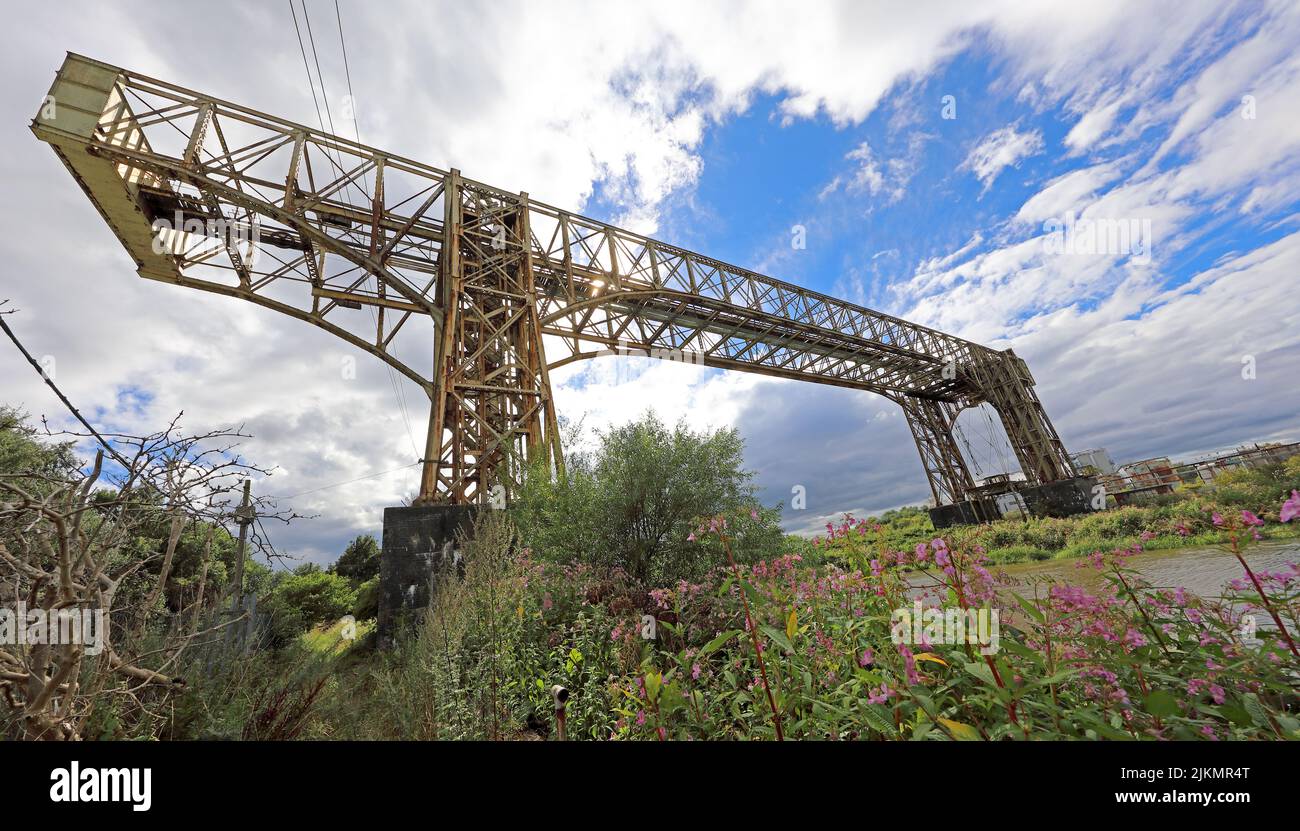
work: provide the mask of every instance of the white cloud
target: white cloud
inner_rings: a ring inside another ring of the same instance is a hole
[[[881,160],[868,142],[863,141],[845,155],[845,160],[853,162],[853,167],[847,172],[836,176],[818,192],[818,200],[824,200],[840,189],[849,194],[866,194],[873,197],[883,195],[884,203],[891,204],[899,201],[905,196],[908,183],[916,171],[921,150],[932,136],[919,132],[912,132],[905,156]]]
[[[1016,165],[1023,159],[1041,152],[1044,146],[1041,134],[1035,130],[1020,132],[1011,124],[987,135],[971,149],[959,169],[968,170],[974,173],[987,191],[999,174],[1007,167]]]
[[[916,301],[913,312],[933,322],[984,338],[1001,331],[1031,331],[1051,313],[1084,299],[1119,290],[1127,279],[1141,278],[1151,300],[1158,298],[1159,281],[1131,266],[1120,268],[1127,257],[1122,253],[1059,257],[1049,255],[1041,245],[1036,224],[1074,212],[1088,219],[1136,219],[1152,223],[1156,264],[1190,244],[1194,235],[1206,230],[1186,227],[1189,220],[1211,214],[1211,226],[1224,209],[1236,204],[1241,213],[1260,212],[1295,199],[1281,184],[1300,176],[1300,123],[1283,102],[1300,97],[1300,58],[1275,62],[1284,44],[1300,38],[1299,13],[1257,33],[1174,89],[1169,101],[1223,100],[1227,93],[1207,94],[1204,90],[1253,89],[1258,117],[1243,119],[1236,108],[1219,109],[1213,118],[1183,114],[1152,101],[1150,110],[1167,114],[1166,137],[1157,153],[1176,145],[1184,148],[1180,161],[1157,173],[1150,164],[1124,178],[1141,160],[1133,156],[1073,170],[1047,183],[1021,206],[1013,220],[1031,235],[964,258],[948,255],[945,268],[922,265],[906,289]]]
[[[1283,103],[1300,96],[1300,64],[1294,58],[1278,59],[1286,42],[1293,54],[1297,31],[1281,21],[1230,51],[1171,93],[1177,108],[1149,101],[1147,114],[1162,113],[1165,120],[1147,124],[1164,131],[1165,169],[1157,173],[1153,164],[1125,177],[1141,160],[1135,156],[1072,171],[1048,183],[1019,209],[1014,226],[1030,236],[1000,240],[993,249],[955,254],[920,267],[904,291],[914,302],[905,315],[988,342],[1004,337],[1034,368],[1042,396],[1066,442],[1108,445],[1116,455],[1187,454],[1239,441],[1297,437],[1296,398],[1286,379],[1300,370],[1299,306],[1292,301],[1294,271],[1300,263],[1300,234],[1294,233],[1255,250],[1233,253],[1181,283],[1170,284],[1162,266],[1182,250],[1199,245],[1235,214],[1264,215],[1266,230],[1285,225],[1266,216],[1294,201],[1300,124]],[[1069,211],[1086,218],[1140,218],[1153,223],[1155,262],[1144,266],[1116,254],[1065,257],[1046,254],[1034,224]],[[1238,89],[1252,89],[1261,118],[1246,119],[1229,103]],[[1270,368],[1268,379],[1244,380],[1239,372],[1245,355]]]
[[[363,141],[566,207],[581,208],[599,188],[620,221],[653,231],[664,203],[698,181],[703,137],[762,93],[775,95],[788,119],[822,114],[840,126],[861,121],[895,85],[920,79],[980,38],[1003,60],[1011,89],[1026,88],[1043,108],[1064,100],[1082,117],[1066,138],[1069,148],[1087,147],[1191,113],[1170,152],[1189,148],[1196,162],[1108,197],[1106,210],[1162,210],[1173,235],[1188,200],[1251,187],[1241,210],[1263,210],[1284,200],[1296,153],[1295,61],[1278,50],[1293,45],[1292,16],[1272,9],[1252,53],[1172,103],[1152,99],[1121,124],[1105,120],[1106,90],[1122,86],[1146,93],[1207,50],[1234,11],[1209,3],[1155,3],[1139,15],[1119,0],[1066,6],[1007,0],[871,7],[855,2],[807,6],[764,3],[562,4],[342,4]],[[60,386],[104,423],[125,429],[152,428],[180,408],[194,427],[244,422],[255,435],[247,455],[282,470],[258,489],[281,494],[308,491],[409,464],[420,447],[428,406],[422,392],[401,381],[410,416],[405,420],[385,368],[358,354],[356,380],[344,380],[337,368],[350,349],[327,334],[247,304],[136,279],[133,264],[50,151],[22,129],[4,135],[0,166],[10,196],[0,204],[6,270],[0,288],[24,312],[9,319],[36,353],[56,356]],[[67,48],[295,120],[316,123],[286,9],[275,5],[234,3],[197,25],[184,25],[144,4],[123,8],[73,3],[38,5],[5,31],[0,111],[11,126],[29,120]],[[1052,356],[1104,325],[1111,339],[1086,341],[1104,357],[1115,344],[1155,350],[1160,346],[1121,322],[1161,297],[1149,274],[1132,269],[1112,274],[1107,261],[1048,265],[1030,240],[971,257],[982,237],[968,249],[935,258],[902,295],[922,318],[996,338],[1015,324],[1029,352],[1049,356],[1051,394],[1063,396],[1080,374]],[[654,404],[664,418],[717,427],[744,420],[758,394],[756,377],[666,365],[649,368],[635,382],[607,386],[597,361],[555,373],[562,412],[598,424],[618,423]],[[322,518],[281,533],[291,551],[330,560],[357,531],[378,531],[380,510],[414,492],[413,470],[303,495],[293,504]],[[1267,281],[1288,281],[1293,260],[1276,251],[1267,260],[1241,260],[1201,282],[1207,297],[1284,332],[1286,297]],[[5,400],[58,417],[59,405],[11,351],[0,355]],[[1043,140],[1009,127],[970,167],[987,185]],[[1108,181],[1059,180],[1024,205],[1025,217],[1092,198]],[[312,23],[335,108],[345,92],[332,17],[322,5]],[[1195,315],[1214,316],[1215,305],[1182,294],[1170,300],[1166,331],[1229,337],[1227,329],[1202,329]],[[1202,119],[1237,85],[1258,95],[1258,120]],[[889,195],[907,179],[874,156],[847,179]],[[915,486],[921,475],[911,458],[873,467],[872,487]],[[145,388],[155,397],[140,411],[118,395],[126,387]],[[1070,305],[1081,293],[1111,297],[1087,314]],[[1258,346],[1260,354],[1286,353],[1285,336]],[[1110,436],[1071,417],[1071,430]],[[815,419],[792,403],[789,419]],[[1260,298],[1245,304],[1236,293],[1248,288]],[[899,450],[911,452],[895,418]],[[425,343],[410,346],[427,363]]]
[[[1182,85],[1168,103],[1178,114],[1177,121],[1148,163],[1147,170],[1154,169],[1157,163],[1186,140],[1223,115],[1226,107],[1238,115],[1246,109],[1243,99],[1249,96],[1257,98],[1282,78],[1295,76],[1298,60],[1295,51],[1295,41],[1300,35],[1300,13],[1293,6],[1287,11],[1280,10],[1271,25],[1263,27],[1251,37],[1238,44],[1192,80]],[[1294,125],[1296,119],[1286,118],[1284,123]],[[1281,100],[1273,100],[1273,105],[1281,105]]]
[[[1084,206],[1085,202],[1104,186],[1114,181],[1122,173],[1117,165],[1111,162],[1071,171],[1049,182],[1037,193],[1025,202],[1014,217],[1020,223],[1036,224],[1048,219],[1061,217],[1068,211],[1080,211]]]
[[[1121,107],[1121,101],[1115,100],[1094,107],[1084,114],[1065,137],[1064,143],[1074,153],[1080,153],[1095,144],[1111,127]]]
[[[875,157],[868,143],[864,141],[847,155],[846,159],[857,162],[858,167],[848,185],[851,189],[864,190],[874,197],[885,185],[885,178]]]

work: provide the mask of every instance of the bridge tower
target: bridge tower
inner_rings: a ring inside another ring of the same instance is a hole
[[[557,471],[563,463],[549,372],[574,361],[612,354],[668,355],[714,367],[864,390],[885,396],[902,406],[935,501],[935,525],[991,520],[998,511],[986,488],[977,486],[953,436],[958,413],[986,402],[997,411],[1025,478],[1016,488],[1034,514],[1069,514],[1088,509],[1091,481],[1080,478],[1034,391],[1033,377],[1019,357],[728,264],[410,159],[80,55],[69,54],[31,125],[35,135],[51,146],[131,256],[141,277],[251,302],[318,326],[377,358],[422,389],[431,403],[418,504],[456,508],[440,515],[438,528],[460,527],[472,506],[503,505],[537,457]],[[419,548],[430,548],[444,531],[403,533]]]

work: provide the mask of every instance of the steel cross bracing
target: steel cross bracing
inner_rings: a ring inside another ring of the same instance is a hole
[[[555,468],[563,465],[549,371],[583,358],[631,352],[876,392],[902,405],[938,505],[961,501],[974,482],[951,434],[961,409],[987,401],[996,408],[1029,483],[1047,483],[1075,476],[1073,466],[1035,394],[1028,369],[1018,357],[703,256],[409,159],[70,53],[32,127],[54,148],[135,260],[140,276],[247,300],[314,324],[381,359],[423,388],[432,403],[420,499],[429,502],[484,502],[515,490],[528,460],[541,453]]]

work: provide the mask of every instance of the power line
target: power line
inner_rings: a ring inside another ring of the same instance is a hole
[[[79,422],[87,429],[112,457],[129,472],[133,467],[82,415],[46,373],[39,363],[31,354],[20,341],[4,319],[4,315],[0,314],[0,326],[9,338],[64,405]]]
[[[953,426],[953,433],[961,442],[965,447],[972,463],[976,468],[975,472],[978,478],[983,478],[983,468],[973,446],[972,446],[960,424],[954,419]]]
[[[361,141],[356,113],[355,99],[350,74],[350,66],[347,54],[346,45],[338,0],[334,0],[337,25],[349,99],[351,103],[351,118],[354,128],[354,135],[359,146]],[[386,370],[412,451],[417,457],[421,454],[415,443],[411,429],[408,404],[395,370],[385,362]],[[368,175],[363,172],[363,181],[364,191],[369,191]],[[372,320],[378,328],[378,320],[375,309],[369,309]],[[308,20],[309,39],[311,39],[311,28]],[[324,91],[323,76],[321,80],[322,91]],[[318,76],[320,73],[319,63],[317,64]],[[331,130],[334,124],[331,117]],[[304,5],[304,15],[306,18],[306,10]],[[313,55],[315,49],[313,40]],[[329,112],[327,99],[327,113]]]
[[[332,117],[332,112],[320,63],[308,12],[305,0],[300,0],[308,33],[308,43],[311,47],[312,57],[316,67],[317,78],[321,87],[321,97],[325,106],[326,119],[329,123],[328,133],[332,136],[338,135]],[[354,180],[350,176],[346,185],[340,193],[349,206],[353,206],[350,194],[351,189],[357,190],[360,194],[363,202],[367,196],[365,190],[355,184]],[[335,148],[334,160],[339,168],[340,175],[347,175],[347,170],[343,163],[341,148]],[[325,126],[321,123],[321,129],[325,132]],[[368,179],[365,186],[368,190]]]
[[[293,0],[288,0],[305,69],[307,74],[319,125],[322,133],[326,133],[325,120],[321,115],[320,102],[316,96],[315,85],[298,21],[293,5]],[[321,87],[321,97],[324,101],[331,127],[328,133],[333,136],[334,133],[328,98],[323,77],[321,73],[318,59],[316,59],[317,74]],[[335,147],[335,154],[331,155],[329,146],[322,146],[323,151],[330,162],[336,166],[341,174],[346,173],[341,156],[341,152]],[[317,53],[304,0],[300,0],[308,29],[308,41],[312,47],[312,54],[315,59]],[[353,208],[349,190],[346,186],[340,192],[340,198]],[[349,181],[349,185],[355,189],[355,184]]]
[[[295,10],[294,9],[292,0],[288,0],[297,36],[304,65],[306,71],[317,116],[322,129],[324,131],[324,124],[321,115],[319,102],[316,95],[315,89],[315,85],[307,59],[306,52],[302,38]]]
[[[0,313],[0,327],[68,410],[104,448],[107,452],[125,468],[129,470],[133,467],[92,424],[91,425],[45,372],[38,362],[21,342],[4,319],[4,315]],[[269,496],[268,499],[279,499],[290,500],[294,498],[383,476],[418,466],[422,461],[416,461],[409,464],[396,468],[286,496]],[[257,516],[257,523],[269,545],[269,537]],[[271,546],[272,553],[275,547]]]
[[[331,110],[323,76],[321,69],[305,0],[300,0],[304,14],[304,18],[308,31],[308,41],[312,47],[312,56],[315,63],[318,79],[321,85],[321,96],[324,100],[326,113],[329,124],[329,132],[332,136],[337,134],[333,123]]]
[[[338,0],[333,0],[336,12],[336,17],[344,66],[349,101],[351,102],[351,117],[354,127],[354,135],[358,144],[361,144],[355,104],[356,100],[353,92],[350,74],[350,69],[339,8]],[[363,183],[368,190],[368,175],[363,172]]]
[[[329,134],[336,135],[324,79],[321,70],[305,0],[300,0],[308,33],[308,39],[321,88],[321,97],[325,99],[326,118],[322,118],[320,103],[317,98],[311,69],[293,1],[288,0],[304,66],[307,75],[319,126],[325,132],[325,119],[329,120]],[[421,455],[415,443],[411,429],[408,405],[399,385],[395,370],[385,362],[385,367],[393,394],[413,453],[417,456]],[[335,7],[349,93],[352,97],[350,73],[339,8],[336,0]],[[324,154],[339,168],[340,173],[347,174],[339,150],[335,148],[335,156],[331,156],[328,147],[323,147]],[[359,128],[354,107],[352,117],[357,143],[360,144]],[[348,187],[339,192],[341,197],[350,207],[352,202]],[[366,192],[369,188],[368,177],[363,174],[364,188],[361,195],[366,198]],[[378,327],[378,320],[374,308],[368,308],[373,323]],[[355,182],[348,182],[352,188],[356,187]],[[367,272],[367,285],[371,276]]]

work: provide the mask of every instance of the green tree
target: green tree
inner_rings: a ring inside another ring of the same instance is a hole
[[[272,616],[273,646],[283,646],[293,638],[318,624],[333,621],[352,612],[356,602],[356,592],[347,579],[335,573],[324,571],[314,564],[304,564],[290,573],[277,575],[268,594],[263,601],[263,608]]]
[[[30,474],[60,478],[65,478],[78,467],[72,442],[43,442],[37,438],[38,431],[29,424],[29,416],[13,407],[0,404],[0,474]]]
[[[662,583],[695,578],[722,561],[712,542],[688,540],[701,519],[721,514],[740,519],[735,525],[736,551],[751,559],[779,554],[783,541],[777,509],[762,509],[755,497],[750,473],[743,469],[743,443],[734,429],[695,432],[682,423],[670,428],[649,412],[635,422],[599,434],[595,453],[570,459],[564,476],[552,477],[545,468],[533,467],[514,506],[522,541],[545,558],[620,567],[642,583]]]
[[[379,575],[381,553],[377,542],[371,534],[358,536],[349,544],[332,569],[335,573],[359,584]]]

